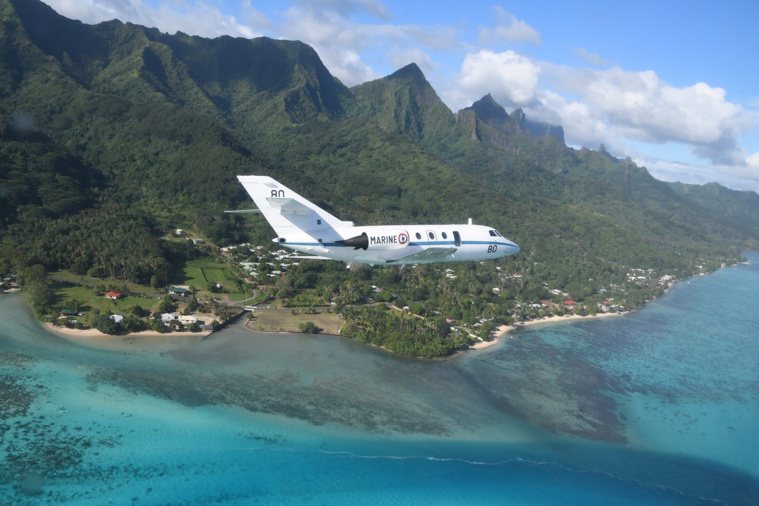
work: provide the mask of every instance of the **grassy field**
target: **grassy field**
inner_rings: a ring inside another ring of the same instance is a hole
[[[129,291],[151,295],[158,297],[162,295],[163,291],[160,291],[150,286],[140,285],[125,281],[110,279],[103,279],[95,278],[84,275],[74,274],[68,271],[58,271],[50,274],[50,277],[59,280],[70,281],[76,283],[81,283],[94,286],[115,286],[124,287]]]
[[[128,308],[138,305],[147,310],[153,309],[157,309],[160,302],[160,298],[151,298],[133,295],[127,296],[114,301],[103,296],[97,296],[92,288],[84,286],[65,283],[57,283],[53,286],[57,297],[53,302],[53,306],[63,309],[70,309],[68,302],[73,299],[79,300],[82,304],[80,311],[84,312],[84,316],[78,319],[84,324],[89,324],[94,316],[93,310],[98,309],[101,313],[106,314],[110,311],[115,314],[124,314]]]
[[[93,289],[83,286],[64,283],[57,283],[54,287],[58,299],[53,303],[56,307],[61,306],[65,306],[67,301],[71,299],[77,299],[84,302],[90,308],[85,310],[98,308],[102,312],[110,311],[115,312],[123,311],[135,305],[139,305],[145,309],[149,309],[154,306],[158,306],[160,299],[158,296],[151,298],[133,295],[127,296],[114,301],[103,296],[97,296]]]
[[[176,266],[171,279],[171,284],[180,285],[188,285],[196,287],[194,288],[205,290],[208,284],[203,273],[203,269],[204,265],[213,263],[207,260],[190,260],[180,266]]]
[[[198,259],[187,261],[183,266],[177,266],[170,282],[175,285],[188,285],[196,288],[198,295],[210,295],[208,288],[209,284],[220,284],[225,290],[230,300],[242,300],[250,295],[242,292],[236,282],[238,278],[229,266],[225,263],[220,263],[210,259]]]
[[[234,279],[230,270],[225,264],[215,264],[211,265],[207,265],[201,268],[208,283],[218,283],[223,285],[231,279]]]
[[[338,334],[342,322],[335,313],[303,314],[293,315],[290,311],[280,310],[255,309],[254,318],[248,323],[248,327],[255,330],[274,332],[300,332],[299,325],[311,321],[325,333],[334,334]]]
[[[156,310],[166,290],[117,280],[94,278],[65,271],[59,271],[51,275],[55,281],[54,287],[55,297],[52,304],[56,309],[72,309],[69,302],[73,299],[80,301],[82,311],[86,315],[82,319],[83,323],[88,323],[93,316],[91,312],[96,309],[103,313],[110,312],[123,315],[126,309],[136,305],[149,310]],[[227,298],[232,301],[241,301],[251,296],[253,292],[251,287],[247,293],[242,292],[236,282],[238,278],[228,264],[210,259],[196,259],[175,266],[171,281],[171,285],[190,285],[196,288],[198,297],[206,297]],[[115,301],[95,294],[95,286],[107,289],[126,290],[138,295],[131,295]],[[207,288],[210,283],[218,283],[224,287],[225,293],[211,293]]]

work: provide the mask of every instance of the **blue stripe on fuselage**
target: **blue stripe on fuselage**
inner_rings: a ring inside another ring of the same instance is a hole
[[[284,243],[279,243],[285,246],[291,245],[296,246],[319,247],[331,247],[354,248],[356,247],[341,243],[317,242],[286,242]],[[490,241],[462,241],[461,245],[496,245],[508,247],[513,247],[516,245],[510,242]],[[455,246],[455,241],[428,241],[426,242],[409,242],[407,246]]]

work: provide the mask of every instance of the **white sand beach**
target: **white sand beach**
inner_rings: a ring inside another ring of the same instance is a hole
[[[469,348],[478,350],[488,348],[498,343],[501,337],[521,328],[525,328],[541,326],[547,326],[580,320],[588,320],[620,316],[631,313],[629,311],[618,313],[600,313],[595,315],[585,316],[576,315],[556,316],[546,317],[538,319],[520,322],[516,324],[499,326],[493,333],[493,338],[489,341],[480,341]]]
[[[100,349],[123,350],[169,349],[199,341],[211,334],[211,329],[198,332],[179,332],[161,333],[154,331],[146,331],[113,335],[106,334],[94,329],[72,329],[45,323],[44,328],[54,334],[76,344]]]

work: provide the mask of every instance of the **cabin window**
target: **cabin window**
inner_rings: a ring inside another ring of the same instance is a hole
[[[428,231],[427,234],[429,239],[434,241],[435,239],[435,233],[432,231]]]
[[[442,234],[441,234],[443,239],[447,239],[447,235],[446,232],[442,232]]]
[[[416,235],[416,239],[419,240],[423,237],[421,235],[418,231],[415,235]]]

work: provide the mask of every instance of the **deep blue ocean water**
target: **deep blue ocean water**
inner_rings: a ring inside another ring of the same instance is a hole
[[[748,253],[750,262],[681,283],[642,310],[629,315],[522,331],[488,349],[434,362],[403,359],[340,337],[253,333],[237,324],[202,341],[151,346],[142,341],[118,343],[125,350],[84,348],[47,332],[32,318],[21,295],[0,297],[0,504],[460,504],[759,504],[759,254]]]

